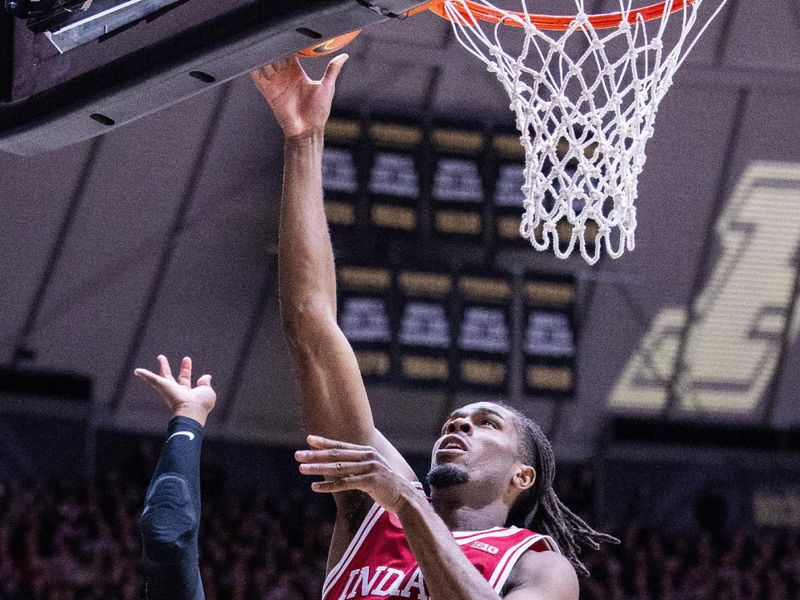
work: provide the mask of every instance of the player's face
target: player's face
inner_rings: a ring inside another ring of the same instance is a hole
[[[468,405],[453,412],[443,425],[441,435],[433,447],[432,462],[433,467],[449,464],[463,469],[481,479],[492,473],[502,477],[514,467],[518,460],[518,437],[513,413],[501,406],[490,402],[481,402]]]

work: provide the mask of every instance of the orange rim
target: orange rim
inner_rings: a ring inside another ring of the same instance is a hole
[[[464,0],[464,5],[455,4],[453,5],[466,22],[470,22],[474,18],[487,22],[519,27],[523,26],[515,19],[508,19],[509,16],[528,21],[539,29],[555,31],[568,29],[575,20],[575,16],[565,15],[545,15],[512,11],[504,11],[488,7],[469,0]],[[646,21],[654,20],[664,16],[668,1],[663,1],[644,7],[631,10],[627,17],[627,21],[632,24],[640,18]],[[589,16],[589,21],[594,29],[617,28],[626,17],[622,12],[616,12]],[[444,7],[446,0],[435,0],[411,10],[408,14],[412,15],[427,9],[445,19],[451,20]],[[675,0],[668,14],[678,12],[695,3],[697,0]]]
[[[361,33],[361,29],[335,37],[309,47],[296,53],[298,57],[311,58],[323,56],[330,54],[339,50],[347,45],[357,37]]]

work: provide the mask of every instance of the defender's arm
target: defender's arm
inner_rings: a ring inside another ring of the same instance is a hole
[[[135,373],[162,396],[174,416],[169,422],[166,441],[146,494],[143,512],[140,519],[146,584],[146,599],[151,600],[203,600],[204,596],[198,558],[198,540],[200,521],[200,454],[206,417],[213,410],[217,397],[211,385],[211,375],[203,375],[193,389],[191,383],[191,360],[188,356],[182,360],[178,379],[173,378],[167,358],[160,354],[159,359],[159,375],[144,369],[136,369]]]

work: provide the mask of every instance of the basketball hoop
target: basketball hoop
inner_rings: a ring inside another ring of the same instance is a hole
[[[699,38],[725,5],[724,0],[701,26],[698,12],[706,0],[670,0],[635,9],[632,0],[619,0],[619,12],[589,16],[584,9],[585,0],[574,0],[577,15],[538,15],[528,12],[525,0],[520,0],[523,11],[509,11],[484,0],[437,0],[422,7],[450,20],[459,43],[488,67],[507,91],[526,156],[522,223],[519,231],[538,251],[552,247],[559,258],[567,258],[577,248],[589,265],[598,262],[602,246],[615,259],[635,246],[637,182],[646,160],[645,145],[652,136],[657,109],[678,69]],[[562,248],[558,232],[569,239]]]

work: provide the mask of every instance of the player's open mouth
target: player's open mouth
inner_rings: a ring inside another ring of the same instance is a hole
[[[465,440],[457,435],[448,435],[443,439],[438,448],[437,452],[449,451],[462,452],[467,451],[467,446]]]

